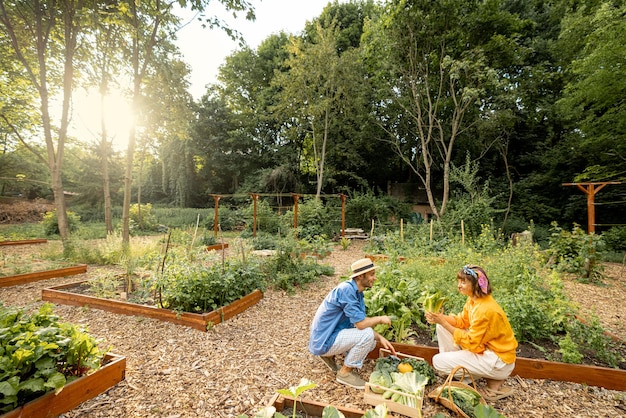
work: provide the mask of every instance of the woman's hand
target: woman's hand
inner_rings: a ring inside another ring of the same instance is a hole
[[[431,324],[438,324],[443,325],[446,320],[446,315],[441,312],[430,312],[426,311],[425,314],[426,320]]]

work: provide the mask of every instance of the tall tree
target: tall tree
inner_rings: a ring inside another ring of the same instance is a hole
[[[115,8],[111,5],[92,17],[97,20],[92,22],[95,29],[91,38],[92,46],[89,50],[89,55],[82,64],[86,75],[85,88],[88,91],[96,86],[100,99],[100,131],[98,153],[102,174],[102,190],[104,205],[104,217],[107,234],[113,234],[111,195],[110,170],[109,164],[113,151],[113,138],[109,133],[108,126],[107,101],[113,90],[118,89],[117,80],[124,68],[123,61],[123,50],[122,46],[124,31],[124,27]]]
[[[131,33],[130,50],[130,60],[132,68],[132,93],[133,107],[136,113],[142,104],[142,87],[150,66],[154,65],[155,49],[160,46],[160,41],[172,36],[179,23],[179,19],[174,15],[173,6],[189,7],[203,13],[210,1],[206,0],[151,0],[139,2],[120,2],[120,10],[125,12]],[[137,126],[137,119],[131,127],[128,137],[127,158],[124,186],[124,200],[122,216],[122,241],[127,244],[129,240],[129,218],[131,195],[133,161],[135,149]],[[247,0],[219,0],[228,10],[237,11],[243,11],[248,19],[254,19],[253,10]],[[211,27],[221,26],[221,21],[210,17],[207,21]]]
[[[389,3],[379,21],[371,26],[366,37],[379,87],[379,98],[375,106],[380,125],[387,131],[391,148],[412,170],[424,186],[432,212],[438,218],[444,215],[450,192],[450,171],[457,141],[474,127],[481,110],[490,98],[487,93],[499,82],[498,75],[486,53],[486,45],[494,38],[510,36],[509,22],[514,21],[509,14],[502,10],[498,1],[481,2],[473,0],[423,1],[394,0]],[[509,43],[516,46],[512,38]],[[435,191],[440,188],[440,194]]]
[[[38,93],[41,127],[46,144],[47,158],[61,239],[66,249],[69,239],[69,227],[67,217],[62,175],[64,152],[70,117],[70,105],[75,76],[74,59],[86,17],[95,6],[86,0],[44,1],[39,0],[12,2],[0,1],[0,26],[10,43],[12,58],[21,65],[29,81]],[[57,126],[53,121],[54,116],[52,101],[57,92],[61,98],[61,107]]]
[[[626,179],[626,84],[626,1],[602,1],[597,6],[581,7],[567,14],[563,22],[559,44],[565,51],[571,51],[573,59],[567,69],[568,82],[565,86],[563,97],[558,101],[559,107],[569,122],[570,135],[580,155],[585,155],[585,166],[577,167],[580,171],[574,181],[600,181]]]
[[[337,118],[341,118],[341,109],[343,102],[349,99],[352,88],[358,84],[356,77],[362,73],[357,68],[356,54],[347,51],[340,55],[336,43],[338,31],[336,22],[325,28],[319,22],[316,29],[315,43],[305,43],[303,39],[294,37],[289,48],[292,57],[286,62],[290,69],[288,73],[283,73],[275,80],[281,88],[279,108],[293,118],[295,135],[303,137],[305,142],[305,153],[301,162],[303,171],[307,172],[307,165],[311,164],[316,180],[316,197],[319,198],[324,184],[325,166],[328,145],[333,133],[332,127]]]

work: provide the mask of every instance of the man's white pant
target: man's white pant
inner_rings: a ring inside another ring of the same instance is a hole
[[[341,354],[345,354],[345,356],[343,364],[348,367],[361,369],[363,362],[367,356],[376,346],[376,342],[374,336],[374,332],[372,328],[367,328],[360,330],[356,328],[348,328],[340,331],[337,336],[334,343],[328,351],[322,355],[327,356],[331,356]]]
[[[474,378],[486,378],[496,380],[504,380],[509,376],[515,367],[515,363],[507,364],[500,359],[494,352],[488,349],[482,354],[473,353],[467,350],[463,350],[454,344],[453,335],[437,323],[436,330],[439,347],[440,352],[433,357],[432,362],[435,369],[448,375],[456,366],[461,366],[468,370]]]

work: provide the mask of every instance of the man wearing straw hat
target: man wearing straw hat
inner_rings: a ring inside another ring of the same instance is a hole
[[[317,310],[310,328],[309,351],[320,358],[336,376],[337,382],[359,389],[364,389],[365,381],[353,370],[361,368],[366,357],[376,346],[377,342],[383,347],[395,354],[395,349],[388,340],[373,330],[374,325],[385,324],[391,325],[391,320],[389,316],[366,317],[366,313],[363,293],[365,289],[371,288],[376,279],[375,272],[376,267],[370,259],[364,258],[352,263],[350,279],[336,286],[325,298]],[[341,354],[345,354],[343,365],[338,365],[334,357]]]

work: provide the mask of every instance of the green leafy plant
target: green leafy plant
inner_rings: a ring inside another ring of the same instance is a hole
[[[45,303],[34,314],[28,314],[22,308],[0,306],[0,401],[0,411],[5,412],[10,411],[50,391],[60,391],[64,385],[84,375],[89,371],[99,369],[104,353],[99,349],[97,341],[75,325],[59,322],[59,318],[52,311],[53,305]]]
[[[560,349],[558,350],[562,356],[562,361],[566,363],[580,364],[584,356],[580,351],[578,345],[574,342],[568,333],[566,336],[559,340],[559,345]]]
[[[442,296],[440,292],[429,293],[425,290],[422,294],[422,303],[423,307],[426,312],[440,312],[442,308],[444,303],[449,299],[444,296]]]
[[[474,411],[473,411],[476,418],[505,418],[505,416],[501,414],[496,410],[492,406],[483,404],[478,404],[480,405],[475,406]]]
[[[450,386],[451,387],[444,387],[440,396],[443,398],[449,398],[450,396],[449,392],[451,392],[451,398],[455,405],[471,418],[475,418],[474,410],[476,406],[478,406],[480,402],[480,394],[473,389]]]
[[[209,312],[232,302],[250,293],[256,289],[265,290],[265,284],[264,275],[258,262],[251,260],[245,262],[233,259],[229,259],[222,264],[217,263],[207,264],[200,262],[193,263],[181,262],[174,262],[167,265],[162,274],[156,274],[147,284],[153,291],[159,295],[160,307],[179,311],[197,313]]]

